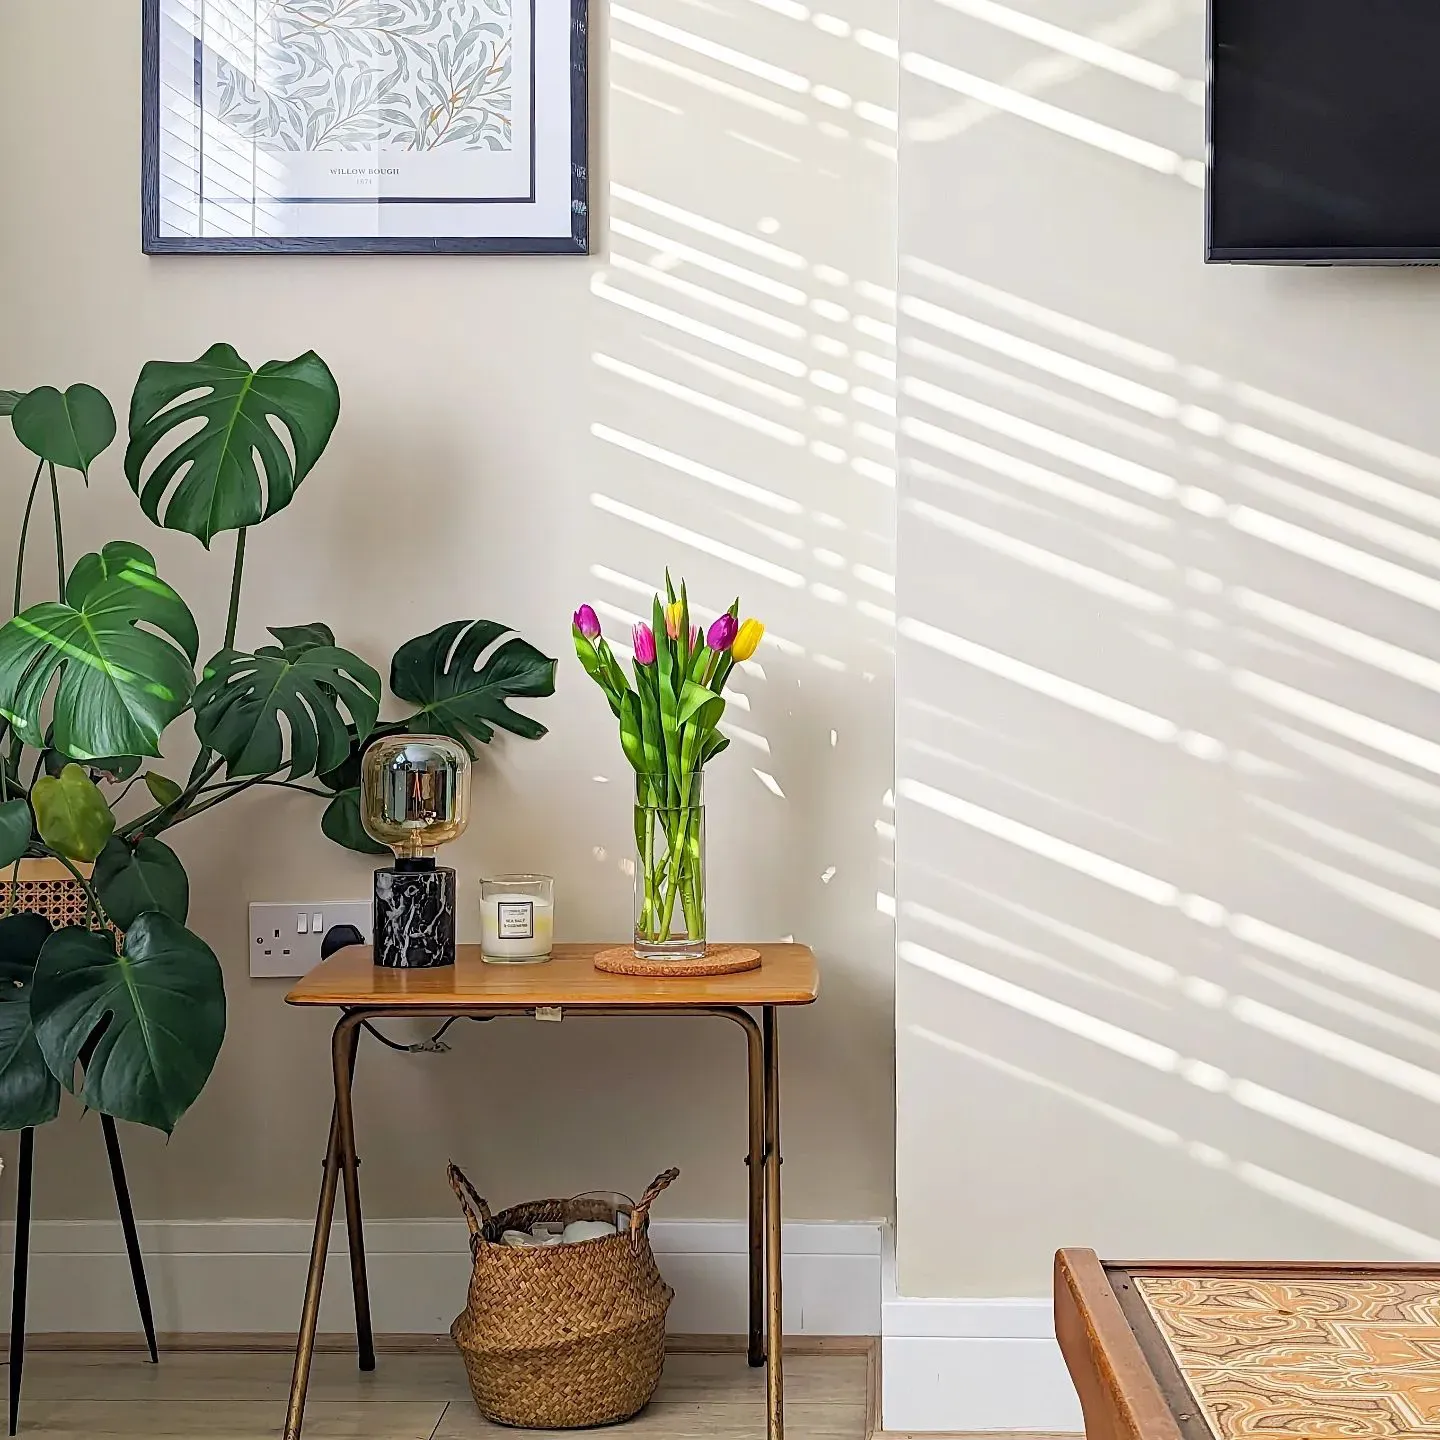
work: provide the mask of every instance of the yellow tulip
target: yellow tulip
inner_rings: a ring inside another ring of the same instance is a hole
[[[753,618],[747,618],[740,626],[731,649],[732,656],[739,663],[751,658],[758,648],[765,633],[765,627],[763,623]]]
[[[680,625],[685,616],[685,607],[677,600],[673,604],[665,606],[665,633],[673,640],[678,640],[680,636]]]

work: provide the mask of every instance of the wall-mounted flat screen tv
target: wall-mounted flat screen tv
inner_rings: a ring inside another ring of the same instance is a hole
[[[1440,0],[1210,0],[1206,259],[1213,262],[1304,263],[1419,263],[1440,261]]]

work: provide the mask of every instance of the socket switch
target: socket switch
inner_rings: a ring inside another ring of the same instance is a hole
[[[372,905],[370,901],[288,902],[249,904],[249,966],[251,978],[296,977],[304,974],[320,962],[322,942],[327,931],[336,925],[352,925],[362,933],[367,944],[371,942],[373,925]]]

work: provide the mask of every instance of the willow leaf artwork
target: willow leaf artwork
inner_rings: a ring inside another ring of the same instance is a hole
[[[513,7],[522,0],[275,0],[266,7],[257,40],[219,54],[208,81],[214,91],[208,105],[222,124],[264,151],[287,152],[512,150],[512,77],[515,43]]]

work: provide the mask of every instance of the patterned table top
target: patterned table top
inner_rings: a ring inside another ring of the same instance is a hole
[[[1133,1274],[1133,1281],[1174,1356],[1182,1376],[1218,1440],[1264,1437],[1408,1440],[1440,1436],[1440,1280]]]

